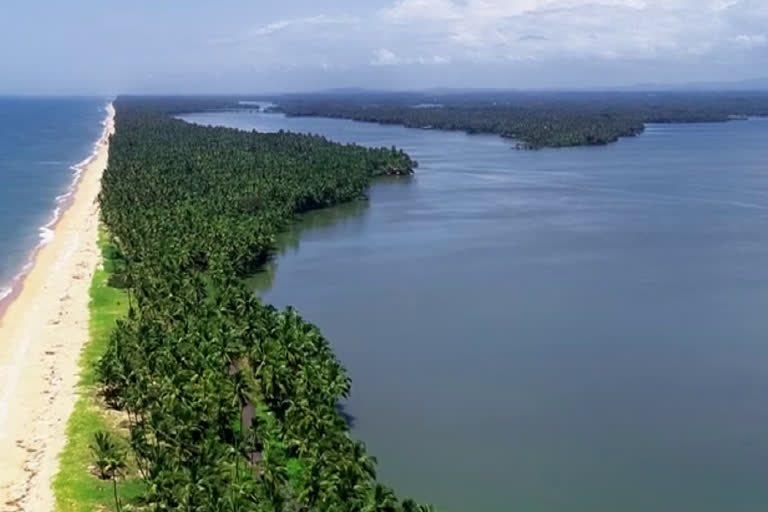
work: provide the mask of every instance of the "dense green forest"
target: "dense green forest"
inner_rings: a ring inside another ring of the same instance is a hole
[[[375,175],[408,173],[414,164],[406,154],[394,148],[371,149],[333,143],[321,137],[288,133],[266,134],[192,125],[171,117],[174,112],[226,107],[230,100],[119,97],[116,103],[116,131],[111,140],[109,161],[100,198],[103,220],[116,247],[114,285],[129,289],[129,314],[120,321],[98,366],[106,402],[126,415],[130,433],[130,452],[146,485],[145,508],[160,511],[407,511],[432,509],[395,496],[390,488],[377,482],[375,459],[351,435],[338,403],[350,393],[350,381],[321,332],[291,309],[281,311],[262,303],[243,282],[273,254],[276,234],[300,212],[362,197]],[[97,452],[111,453],[110,440],[96,439]]]
[[[618,92],[589,93],[585,92],[560,93],[491,91],[475,92],[387,93],[345,91],[328,93],[286,95],[267,98],[278,105],[277,109],[291,116],[323,116],[389,124],[400,124],[408,127],[462,130],[471,133],[491,133],[519,141],[517,147],[527,149],[587,145],[600,145],[614,142],[621,137],[639,135],[647,123],[693,122],[719,122],[751,116],[768,116],[768,92],[658,92],[654,93]]]

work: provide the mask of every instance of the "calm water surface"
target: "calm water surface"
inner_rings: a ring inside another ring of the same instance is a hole
[[[372,187],[369,201],[311,214],[285,238],[286,249],[263,279],[273,281],[263,298],[278,305],[294,305],[326,334],[353,379],[353,394],[346,408],[355,418],[354,431],[379,458],[380,477],[404,495],[435,503],[446,511],[655,511],[765,511],[768,502],[768,121],[650,127],[645,135],[606,147],[517,152],[499,138],[322,119],[294,118],[243,112],[188,115],[187,120],[250,129],[316,132],[338,141],[403,147],[422,164],[413,180],[381,181]]]

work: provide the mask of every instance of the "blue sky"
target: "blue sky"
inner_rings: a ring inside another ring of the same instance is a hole
[[[164,93],[291,91],[353,86],[387,88],[460,87],[493,87],[514,88],[614,86],[646,82],[677,83],[747,79],[768,75],[768,0],[283,0],[179,0],[114,2],[107,0],[2,0],[0,7],[0,93],[73,94],[133,92]]]

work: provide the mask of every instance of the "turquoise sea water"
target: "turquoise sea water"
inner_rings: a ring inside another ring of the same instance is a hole
[[[58,207],[64,202],[77,172],[76,166],[90,156],[103,130],[103,121],[106,115],[107,98],[54,98],[0,97],[0,299],[7,294],[15,278],[24,268],[36,246],[52,235],[46,227],[55,219]]]
[[[515,152],[500,138],[321,119],[296,118],[241,112],[184,116],[191,121],[267,131],[286,130],[318,133],[339,141],[402,147],[421,163],[414,179],[378,182],[370,189],[370,201],[312,213],[284,237],[284,249],[265,276],[263,299],[280,306],[291,304],[322,329],[353,380],[352,395],[344,409],[354,417],[354,432],[379,459],[379,476],[402,494],[437,504],[443,511],[536,512],[762,512],[768,507],[768,147],[768,120],[714,124],[650,126],[644,135],[604,147]]]

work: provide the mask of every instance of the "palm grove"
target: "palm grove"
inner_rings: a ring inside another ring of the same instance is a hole
[[[362,197],[373,176],[406,173],[415,165],[403,151],[334,144],[320,137],[287,133],[269,134],[190,125],[169,115],[179,107],[170,100],[124,98],[116,100],[116,126],[100,198],[103,218],[119,256],[114,282],[130,291],[131,304],[128,316],[118,323],[98,370],[107,402],[128,417],[130,453],[147,490],[142,498],[148,509],[160,511],[405,511],[429,509],[410,500],[398,500],[390,489],[376,481],[375,459],[352,437],[337,405],[350,391],[350,380],[319,330],[290,309],[282,311],[261,303],[243,281],[268,259],[275,248],[275,236],[297,213]]]
[[[518,149],[537,149],[547,147],[590,146],[610,144],[622,137],[636,136],[644,131],[645,123],[718,122],[753,116],[768,116],[768,95],[764,92],[674,92],[670,91],[648,92],[534,92],[489,90],[485,91],[387,92],[339,92],[284,95],[267,98],[279,105],[277,109],[291,116],[323,116],[389,124],[399,124],[414,128],[429,128],[493,134],[516,140]]]

